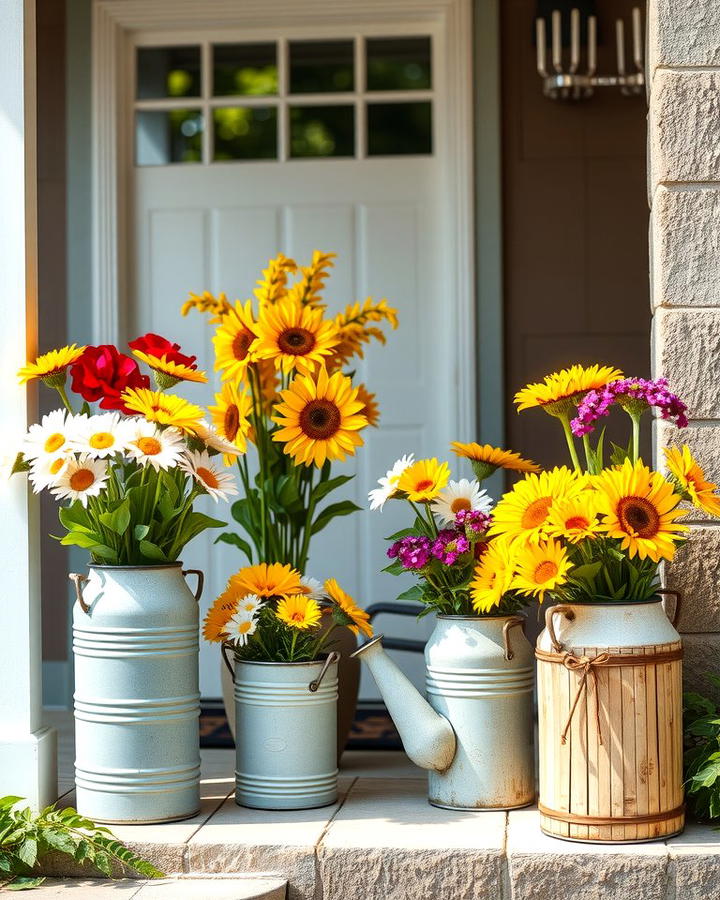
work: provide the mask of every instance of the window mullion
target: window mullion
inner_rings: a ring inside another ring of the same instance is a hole
[[[212,94],[212,73],[211,46],[209,41],[203,41],[201,48],[201,88],[203,125],[202,138],[202,163],[209,166],[213,158],[214,128],[214,122],[212,118],[212,111],[208,102]]]
[[[356,159],[364,159],[366,155],[366,125],[365,104],[363,99],[366,86],[365,51],[365,37],[358,34],[355,38],[355,155]]]
[[[287,98],[289,91],[289,47],[287,38],[281,36],[277,43],[278,91],[277,124],[278,146],[278,160],[282,162],[287,161],[290,155],[289,148],[290,141],[289,134],[289,114]]]

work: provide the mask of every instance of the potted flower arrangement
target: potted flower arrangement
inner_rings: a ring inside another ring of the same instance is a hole
[[[390,537],[390,563],[385,571],[395,575],[410,572],[419,580],[398,599],[419,601],[425,607],[421,615],[436,613],[438,621],[425,649],[429,708],[384,654],[378,637],[356,653],[368,663],[412,760],[429,770],[429,802],[440,807],[469,809],[510,808],[531,804],[535,796],[533,741],[533,697],[534,679],[532,650],[524,635],[524,618],[517,614],[539,590],[517,571],[515,549],[505,540],[492,538],[493,503],[481,483],[498,468],[516,472],[537,472],[539,467],[519,455],[486,445],[453,443],[454,453],[470,462],[475,478],[452,481],[448,464],[433,458],[416,461],[409,455],[398,460],[369,495],[371,507],[380,511],[388,500],[405,502],[412,515],[411,525]]]
[[[196,498],[207,494],[217,501],[237,492],[232,475],[223,470],[221,454],[234,455],[239,452],[204,420],[204,410],[167,390],[182,381],[206,381],[205,375],[178,345],[150,333],[130,343],[131,351],[153,371],[157,390],[135,360],[111,345],[88,347],[69,346],[40,356],[17,373],[23,382],[38,379],[58,392],[63,405],[29,428],[15,465],[15,471],[26,471],[35,492],[47,490],[60,501],[59,521],[66,532],[60,543],[88,549],[91,560],[89,575],[71,575],[76,587],[73,633],[75,665],[76,785],[79,812],[101,822],[149,822],[191,817],[199,810],[198,689],[198,601],[204,576],[198,570],[195,596],[185,583],[180,556],[185,545],[202,531],[226,524],[194,509]],[[70,400],[79,397],[81,405],[76,411]]]
[[[547,609],[546,627],[537,644],[540,753],[540,812],[543,831],[565,839],[592,841],[633,841],[667,837],[683,828],[682,751],[681,642],[661,603],[660,566],[686,538],[684,499],[705,509],[720,510],[720,499],[687,448],[666,451],[667,474],[648,468],[639,456],[641,418],[653,409],[680,428],[687,424],[684,406],[662,379],[625,378],[615,367],[574,365],[523,389],[514,397],[519,410],[538,407],[559,420],[566,435],[572,468],[560,467],[539,475],[529,474],[502,497],[495,509],[490,534],[505,540],[526,560],[525,578],[543,588],[541,595],[559,604]],[[604,429],[599,427],[612,408],[624,411],[631,421],[628,446],[604,449]]]
[[[397,313],[385,299],[352,304],[336,316],[328,316],[322,294],[335,254],[315,251],[309,266],[301,266],[282,254],[269,261],[250,301],[229,303],[225,295],[192,295],[182,308],[183,315],[195,309],[208,315],[216,328],[213,340],[216,368],[224,382],[211,412],[217,433],[241,452],[251,445],[256,453],[236,457],[243,494],[232,506],[232,515],[240,529],[222,533],[218,539],[238,548],[251,564],[282,562],[306,576],[312,538],[337,518],[348,515],[360,508],[348,499],[329,502],[332,494],[346,485],[353,476],[332,474],[332,462],[348,459],[363,443],[362,430],[379,423],[379,410],[374,395],[345,372],[355,358],[361,357],[370,341],[385,342],[382,323],[397,327]],[[358,681],[357,666],[342,656],[339,749],[343,747],[353,717]],[[224,674],[223,691],[231,729],[233,725],[232,681]],[[342,627],[333,634],[337,645],[354,650],[355,637]]]
[[[268,809],[293,809],[319,807],[333,803],[337,800],[337,759],[335,747],[338,683],[338,652],[324,652],[332,643],[334,630],[343,626],[371,637],[372,632],[367,615],[333,578],[322,585],[302,577],[296,568],[277,562],[247,566],[230,577],[226,588],[209,611],[204,626],[204,638],[222,644],[224,659],[234,678],[236,717],[236,802],[243,806]],[[234,670],[228,658],[227,652],[234,654]]]

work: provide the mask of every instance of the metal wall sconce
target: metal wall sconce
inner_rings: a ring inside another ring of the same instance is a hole
[[[552,99],[586,99],[592,96],[596,87],[617,87],[624,96],[636,96],[643,93],[645,82],[641,12],[637,6],[632,11],[632,60],[635,71],[628,72],[626,68],[625,27],[623,19],[616,20],[615,27],[617,75],[597,75],[597,21],[594,15],[587,16],[586,53],[586,66],[584,72],[580,72],[581,58],[580,11],[574,7],[570,13],[570,56],[567,71],[563,67],[562,26],[562,12],[556,9],[551,13],[551,53],[552,73],[547,70],[547,39],[545,18],[536,18],[537,72],[543,80],[544,95]]]

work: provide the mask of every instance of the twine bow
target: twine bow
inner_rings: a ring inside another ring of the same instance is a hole
[[[600,722],[596,667],[606,665],[612,656],[607,652],[601,653],[594,657],[582,656],[578,657],[566,652],[563,656],[562,664],[570,671],[582,673],[574,699],[566,722],[561,735],[561,743],[565,745],[567,738],[567,733],[570,727],[576,709],[582,693],[585,692],[587,705],[587,690],[588,678],[592,679],[595,696],[595,718],[599,744],[603,744]]]

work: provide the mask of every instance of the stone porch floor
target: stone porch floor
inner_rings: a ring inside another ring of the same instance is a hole
[[[172,824],[112,828],[115,834],[165,872],[184,878],[167,885],[96,882],[91,897],[129,896],[139,900],[199,898],[281,898],[286,880],[288,900],[574,900],[713,900],[720,897],[720,832],[692,824],[683,835],[662,843],[597,847],[560,841],[541,835],[535,808],[510,812],[462,813],[431,808],[425,800],[425,776],[399,752],[349,752],[344,755],[340,781],[341,799],[337,805],[317,810],[273,813],[239,808],[233,801],[233,751],[202,750],[202,810],[194,819]],[[64,802],[72,804],[73,745],[71,716],[52,712],[49,717],[60,732],[60,786]],[[65,896],[62,886],[47,886],[47,897]]]

